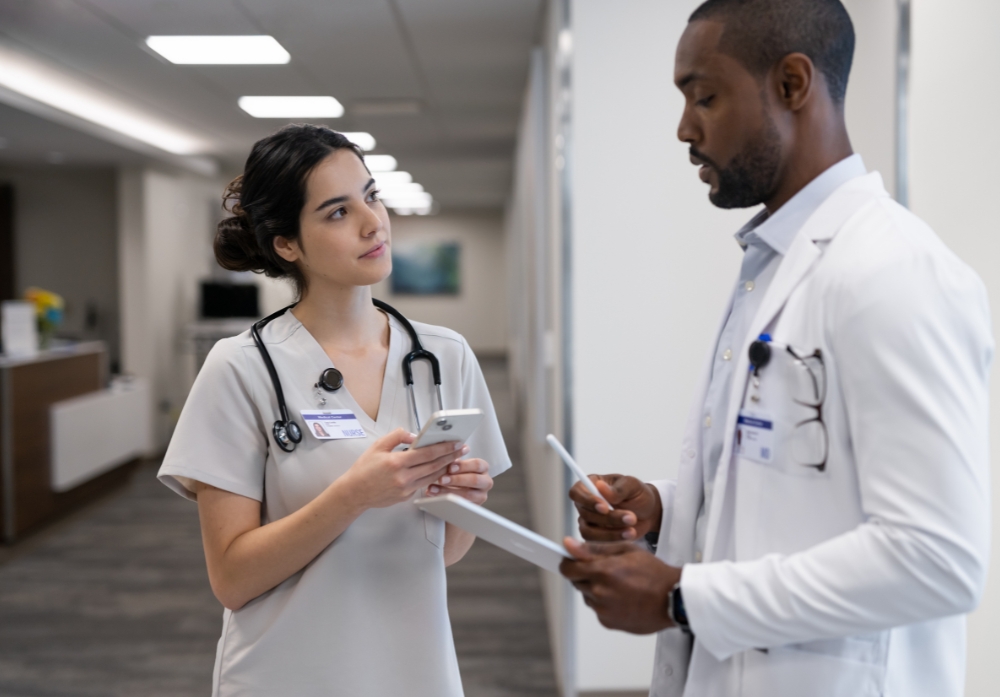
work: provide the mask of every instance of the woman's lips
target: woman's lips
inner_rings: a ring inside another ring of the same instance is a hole
[[[372,259],[381,257],[385,253],[387,249],[387,245],[383,242],[378,245],[361,256],[360,258],[365,259]]]

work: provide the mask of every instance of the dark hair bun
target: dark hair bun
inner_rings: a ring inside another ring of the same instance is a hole
[[[267,272],[269,264],[260,247],[247,216],[240,205],[240,198],[242,186],[242,176],[239,176],[228,185],[223,196],[223,209],[233,214],[219,222],[213,246],[216,259],[220,266],[228,270],[239,271]]]

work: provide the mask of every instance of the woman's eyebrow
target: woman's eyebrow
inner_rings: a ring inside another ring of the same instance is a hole
[[[317,212],[329,206],[344,202],[348,200],[348,196],[342,195],[343,196],[334,197],[327,200],[322,203],[315,209]],[[375,179],[371,177],[361,190],[362,194],[370,188],[375,183]]]

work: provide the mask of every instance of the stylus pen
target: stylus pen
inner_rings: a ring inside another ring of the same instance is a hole
[[[559,455],[564,462],[570,469],[580,480],[588,490],[591,493],[600,500],[605,502],[612,511],[613,507],[606,500],[593,482],[583,471],[557,438],[554,435],[550,434],[545,438],[548,443]]]

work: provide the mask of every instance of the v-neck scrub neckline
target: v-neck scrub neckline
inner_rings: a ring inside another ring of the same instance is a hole
[[[380,396],[378,412],[374,419],[363,409],[345,384],[335,394],[340,395],[343,401],[349,403],[352,410],[367,431],[377,432],[381,437],[393,429],[380,428],[380,421],[384,415],[393,413],[394,404],[388,406],[387,401],[394,402],[397,390],[393,389],[397,381],[401,380],[402,341],[409,341],[409,337],[395,319],[384,313],[388,321],[389,335],[389,345]],[[286,314],[291,318],[289,330],[293,333],[304,335],[303,347],[315,364],[315,375],[319,377],[325,369],[337,367],[316,339],[290,310]],[[327,400],[327,406],[320,406],[317,401],[314,409],[327,408],[330,403],[330,393],[323,393]],[[307,348],[310,341],[315,350]]]
[[[213,681],[213,697],[268,697],[278,694],[289,697],[404,694],[410,697],[459,697],[463,695],[448,614],[443,550],[445,525],[407,503],[364,512],[325,550],[299,572],[235,612],[225,610]],[[262,502],[262,524],[281,519],[305,505],[346,472],[373,441],[399,427],[414,430],[400,363],[410,339],[396,319],[389,317],[390,343],[378,416],[372,421],[346,389],[324,394],[328,403],[319,407],[314,386],[320,373],[333,364],[321,346],[290,312],[266,325],[261,335],[279,374],[291,418],[301,422],[301,410],[350,409],[366,432],[365,438],[319,440],[307,429],[294,453],[281,452],[269,434],[279,411],[270,379],[249,332],[216,343],[194,383],[159,472],[160,480],[191,500],[191,479]],[[440,358],[445,409],[481,408],[487,416],[469,442],[471,456],[488,460],[492,477],[511,467],[485,382],[474,355],[462,336],[447,329],[413,322],[422,344]],[[430,369],[422,361],[414,364],[415,393],[421,415],[437,409]]]

